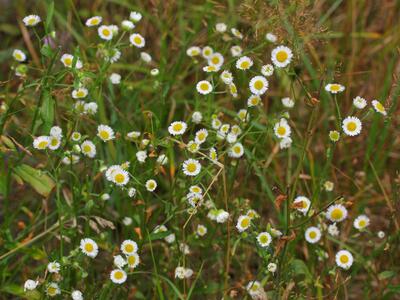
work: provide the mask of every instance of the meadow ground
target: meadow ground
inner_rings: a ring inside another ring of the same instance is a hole
[[[0,299],[400,299],[399,229],[400,157],[399,117],[400,71],[400,2],[395,0],[286,0],[246,0],[240,1],[186,0],[56,0],[21,1],[1,0],[0,27]]]

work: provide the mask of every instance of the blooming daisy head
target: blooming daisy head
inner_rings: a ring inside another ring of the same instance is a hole
[[[297,210],[301,212],[305,215],[308,211],[310,207],[311,203],[311,202],[307,197],[303,196],[297,196],[294,201],[293,203]]]
[[[362,97],[358,96],[353,99],[353,104],[356,108],[361,109],[365,108],[367,105],[367,101]]]
[[[201,51],[201,48],[197,46],[193,46],[189,47],[186,51],[186,54],[191,57],[194,57],[200,55]]]
[[[34,290],[39,285],[39,281],[36,281],[29,279],[25,281],[24,286],[24,291],[30,290]]]
[[[137,33],[131,34],[129,39],[132,45],[138,48],[143,48],[145,45],[145,40],[143,36]]]
[[[282,118],[281,118],[279,122],[274,125],[274,131],[275,135],[279,138],[283,138],[290,137],[291,133],[291,129],[286,119]]]
[[[86,20],[85,24],[87,27],[91,27],[99,25],[102,21],[102,17],[100,16],[94,16]]]
[[[240,233],[246,230],[250,227],[251,223],[251,218],[249,216],[245,215],[241,215],[238,219],[236,226],[236,227]]]
[[[154,179],[150,179],[146,181],[145,186],[147,190],[151,192],[155,191],[155,190],[157,187],[157,183]]]
[[[133,253],[129,255],[127,255],[126,260],[129,267],[129,268],[133,269],[137,267],[139,265],[140,261],[139,255],[137,253]]]
[[[244,153],[244,149],[243,145],[239,142],[238,142],[231,146],[231,148],[229,150],[228,155],[233,158],[240,158]]]
[[[333,222],[340,222],[344,220],[347,216],[347,210],[344,206],[340,204],[336,204],[329,207],[326,213],[326,218]]]
[[[357,117],[351,116],[349,116],[344,119],[342,123],[342,128],[345,134],[349,136],[354,136],[359,135],[362,129],[362,125],[361,121]]]
[[[77,58],[74,66],[74,56],[70,54],[63,54],[60,59],[64,66],[68,68],[70,68],[74,67],[77,69],[83,68],[82,67],[82,62],[78,59]]]
[[[335,130],[329,132],[329,137],[332,142],[335,142],[339,141],[340,137],[340,132],[339,132]]]
[[[35,15],[29,15],[25,17],[24,16],[23,20],[22,20],[25,25],[25,26],[29,26],[32,27],[37,25],[41,20],[41,19],[39,16]]]
[[[46,294],[50,297],[54,297],[62,293],[57,283],[53,282],[50,282],[46,287]]]
[[[189,159],[185,161],[184,162],[182,168],[185,175],[190,176],[195,176],[199,174],[201,170],[201,165],[198,160],[193,159]]]
[[[267,232],[262,232],[257,235],[257,240],[258,244],[262,247],[267,247],[271,244],[272,240],[272,239],[271,235]]]
[[[59,148],[61,144],[61,138],[62,137],[58,136],[51,135],[49,138],[49,143],[48,148],[51,150],[55,150]]]
[[[119,268],[123,268],[127,263],[125,259],[120,255],[116,255],[115,257],[114,255],[114,265]]]
[[[98,126],[97,131],[97,135],[99,138],[105,142],[111,140],[115,138],[113,129],[109,126],[101,124],[101,125]]]
[[[338,236],[339,234],[339,230],[336,224],[337,223],[332,223],[334,224],[330,224],[328,227],[328,233],[333,236]]]
[[[305,237],[306,241],[313,244],[318,242],[320,240],[321,236],[321,232],[319,228],[317,227],[312,227],[314,226],[307,228],[305,232]]]
[[[214,66],[218,68],[220,68],[224,62],[224,58],[221,53],[216,52],[212,54],[211,54],[208,59],[208,64]]]
[[[253,61],[250,57],[244,56],[240,58],[236,61],[236,68],[242,70],[246,70],[250,69],[253,65]]]
[[[216,162],[218,159],[218,157],[216,149],[213,146],[209,151],[209,158],[214,162]]]
[[[116,270],[112,270],[110,274],[110,278],[112,281],[113,282],[117,284],[121,284],[125,282],[127,278],[127,275],[125,271],[121,269],[114,269]]]
[[[98,28],[98,34],[101,39],[106,40],[111,40],[113,37],[113,31],[111,27],[109,26],[103,25]]]
[[[330,181],[325,181],[324,186],[325,190],[329,192],[331,192],[332,191],[334,187],[334,183]]]
[[[243,51],[241,47],[237,45],[236,45],[234,46],[233,46],[230,48],[231,54],[234,58],[235,57],[241,56],[241,55]]]
[[[202,50],[202,56],[206,59],[210,58],[210,57],[214,52],[214,50],[209,46],[205,46]]]
[[[187,128],[187,124],[185,122],[179,121],[174,121],[176,122],[172,122],[168,128],[168,130],[170,134],[175,136],[178,135],[183,135]]]
[[[372,103],[373,107],[375,110],[377,112],[385,116],[387,115],[386,109],[385,108],[379,101],[375,100],[373,100]]]
[[[243,39],[243,35],[239,30],[235,28],[231,28],[231,32],[235,37],[239,39]]]
[[[212,92],[212,86],[210,82],[206,80],[201,80],[203,81],[199,81],[196,86],[197,91],[201,94],[206,95]]]
[[[207,227],[206,227],[203,225],[199,224],[196,229],[196,235],[201,237],[206,235],[207,233]]]
[[[120,250],[126,255],[132,255],[133,253],[137,253],[138,249],[138,246],[136,242],[128,239],[128,240],[123,241],[123,242],[121,245]]]
[[[187,148],[189,152],[194,153],[195,153],[200,149],[200,145],[197,142],[193,141],[189,141],[187,145],[186,144],[186,148]]]
[[[259,95],[252,95],[248,98],[247,102],[247,106],[250,107],[258,106],[261,103],[261,99]]]
[[[349,269],[353,263],[353,257],[351,253],[349,251],[345,250],[342,250],[338,251],[335,257],[336,263],[338,266],[344,269]]]
[[[201,129],[197,131],[195,135],[195,142],[199,144],[201,144],[205,142],[208,136],[208,132],[207,129]]]
[[[233,78],[232,73],[226,70],[225,70],[221,73],[220,77],[223,82],[228,85],[232,83],[233,82]]]
[[[256,76],[252,78],[249,83],[249,87],[251,92],[256,95],[263,95],[267,90],[269,85],[267,79],[263,76]]]
[[[53,273],[58,273],[60,270],[60,264],[58,262],[54,261],[55,262],[50,262],[47,266],[47,268],[48,272]]]
[[[273,65],[269,64],[268,64],[261,66],[261,71],[262,75],[263,75],[267,77],[268,77],[273,75],[274,69]]]
[[[73,300],[83,300],[83,296],[82,292],[78,290],[74,290],[73,292],[72,290],[71,296]]]
[[[25,61],[26,60],[26,56],[24,52],[18,49],[15,49],[12,54],[13,57],[16,61],[21,62]]]
[[[293,56],[291,49],[285,46],[279,46],[274,49],[273,50],[271,54],[271,59],[276,68],[283,68],[287,66],[290,63]]]
[[[114,169],[111,175],[112,177],[111,181],[115,183],[115,184],[119,186],[123,186],[127,184],[129,181],[129,176],[128,172],[120,167],[118,167]]]
[[[258,281],[251,281],[247,284],[246,289],[250,295],[256,299],[260,296],[262,295],[263,289],[260,282]]]
[[[89,238],[85,238],[80,241],[80,248],[83,253],[88,256],[92,258],[94,258],[97,256],[98,252],[98,247],[97,243],[93,240]]]
[[[92,141],[86,140],[81,145],[81,149],[83,154],[91,158],[95,157],[96,155],[96,148]]]
[[[229,84],[229,91],[231,95],[235,98],[239,97],[238,96],[238,93],[236,85],[232,82],[233,83]]]
[[[33,142],[33,146],[34,148],[39,150],[43,150],[47,148],[49,148],[48,147],[50,143],[50,137],[48,136],[40,136],[36,138],[35,138]]]
[[[365,215],[360,215],[355,219],[353,224],[355,228],[361,231],[365,229],[369,224],[370,223],[370,219]]]
[[[330,83],[325,86],[325,90],[330,93],[335,94],[342,92],[346,89],[345,88],[343,85],[336,83]]]
[[[72,96],[74,99],[78,99],[85,98],[88,94],[88,90],[86,89],[87,88],[81,87],[77,89],[74,89],[72,92]]]

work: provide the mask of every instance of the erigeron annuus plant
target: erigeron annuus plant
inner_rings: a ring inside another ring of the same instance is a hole
[[[261,38],[252,35],[248,27],[219,20],[210,21],[206,39],[193,37],[179,43],[179,55],[168,61],[165,38],[170,33],[148,34],[149,21],[158,24],[149,11],[125,13],[122,19],[99,14],[79,19],[82,38],[69,28],[75,37],[69,44],[63,42],[49,4],[46,16],[30,15],[22,19],[23,33],[28,32],[39,59],[32,58],[32,50],[21,47],[12,51],[11,81],[19,86],[6,102],[1,120],[2,142],[10,153],[11,168],[8,184],[13,182],[30,187],[35,196],[35,203],[23,208],[32,219],[31,235],[22,228],[16,239],[19,245],[7,238],[7,250],[0,259],[11,260],[30,247],[42,242],[37,255],[24,260],[28,265],[34,258],[41,264],[24,273],[23,280],[6,277],[6,281],[14,281],[21,289],[9,293],[32,298],[55,297],[78,299],[116,299],[134,297],[141,299],[263,299],[331,297],[330,286],[334,285],[334,293],[340,293],[343,286],[363,268],[371,277],[381,277],[362,254],[363,239],[374,239],[381,250],[385,233],[377,234],[369,228],[389,229],[375,222],[369,207],[355,207],[355,197],[351,191],[341,190],[341,181],[349,178],[344,172],[336,174],[334,161],[340,149],[359,142],[373,130],[376,120],[387,122],[391,115],[391,107],[357,90],[350,109],[342,104],[350,88],[342,77],[326,70],[312,73],[312,78],[298,70],[311,68],[304,56],[305,38],[273,34],[271,27]],[[15,115],[28,102],[27,126],[14,138]],[[373,163],[368,162],[391,213],[394,209],[386,194]],[[398,220],[392,213],[391,226],[398,230]],[[325,116],[327,122],[318,121],[318,114]],[[5,214],[13,213],[11,207],[5,206]],[[33,218],[31,209],[40,212]]]

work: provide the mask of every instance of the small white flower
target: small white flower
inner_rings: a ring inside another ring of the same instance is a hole
[[[228,85],[232,83],[233,82],[233,78],[232,73],[226,70],[225,70],[221,73],[220,77],[223,82]]]
[[[50,137],[48,136],[40,136],[36,138],[35,138],[33,142],[33,146],[34,148],[39,150],[43,150],[49,147],[50,143]]]
[[[265,297],[263,298],[264,291],[259,281],[251,281],[247,284],[246,289],[250,295],[253,299],[266,299]]]
[[[224,223],[228,220],[229,216],[229,213],[224,210],[218,210],[216,217],[216,222],[219,223]]]
[[[277,265],[274,263],[269,263],[267,266],[268,271],[272,273],[276,273],[275,272],[277,269]]]
[[[240,232],[242,232],[246,230],[250,227],[251,223],[251,218],[249,216],[245,215],[241,215],[238,219],[236,226],[237,230]]]
[[[74,67],[73,66],[77,69],[81,69],[82,67],[82,62],[78,59],[76,59],[75,65],[73,65],[74,61],[74,56],[70,54],[63,54],[60,59],[64,66],[70,68]]]
[[[130,14],[129,18],[134,22],[139,22],[142,18],[142,14],[140,12],[132,11]]]
[[[269,64],[265,65],[263,65],[261,69],[261,73],[265,76],[268,77],[273,75],[274,69],[273,65]]]
[[[340,222],[344,220],[347,216],[347,210],[344,206],[340,204],[336,204],[329,207],[326,213],[326,218],[333,222]]]
[[[325,190],[329,192],[333,191],[334,185],[334,183],[330,181],[325,181],[324,186]]]
[[[231,28],[231,33],[236,37],[239,39],[243,39],[243,35],[239,30],[235,28]]]
[[[281,101],[284,107],[289,108],[293,108],[295,103],[294,100],[290,99],[292,98],[286,97],[284,98],[282,98]]]
[[[54,261],[55,262],[50,262],[47,266],[47,270],[51,273],[59,273],[60,269],[60,264],[58,262]]]
[[[120,255],[116,255],[115,257],[114,255],[114,261],[113,261],[115,266],[118,268],[123,268],[127,263],[125,259]]]
[[[127,31],[131,30],[135,28],[135,26],[133,22],[129,20],[123,20],[121,23],[122,30],[123,29]]]
[[[285,138],[290,137],[291,133],[291,129],[286,119],[282,118],[281,118],[279,122],[274,125],[274,131],[275,135],[279,138]]]
[[[253,60],[250,58],[246,56],[244,56],[240,58],[236,61],[236,68],[242,70],[246,70],[250,69],[253,65]]]
[[[123,242],[121,245],[120,250],[126,255],[132,255],[133,253],[137,253],[138,249],[138,246],[136,242],[128,239],[128,240],[123,241]]]
[[[47,285],[46,290],[46,294],[51,297],[54,297],[62,293],[57,283],[53,282],[51,282]]]
[[[91,27],[99,25],[102,21],[102,17],[100,16],[93,16],[95,17],[90,17],[92,18],[87,19],[85,24],[87,27]]]
[[[13,57],[16,61],[21,62],[25,61],[26,60],[26,56],[24,52],[18,49],[15,49],[12,54]]]
[[[325,86],[325,90],[330,93],[335,94],[342,92],[345,90],[345,87],[342,85],[335,83],[330,83]]]
[[[127,256],[127,261],[129,268],[133,269],[137,267],[139,265],[140,261],[139,255],[137,253],[133,253],[133,254]]]
[[[201,94],[206,95],[212,92],[212,86],[210,82],[205,80],[201,80],[203,81],[199,81],[196,86],[197,91]]]
[[[209,59],[214,52],[214,50],[209,46],[205,46],[202,50],[202,55],[205,59]]]
[[[243,51],[241,47],[237,45],[234,45],[236,46],[233,46],[230,48],[231,54],[234,58],[235,57],[241,56]]]
[[[297,210],[304,214],[305,216],[308,211],[310,207],[311,203],[311,202],[307,197],[303,196],[297,196],[293,202]]]
[[[74,99],[78,99],[85,98],[88,94],[88,90],[86,89],[87,88],[81,87],[77,89],[74,89],[72,92],[72,96]]]
[[[83,296],[82,292],[78,290],[74,290],[73,292],[72,290],[71,296],[73,300],[83,300]]]
[[[129,41],[130,39],[131,44],[138,48],[143,48],[145,45],[145,40],[143,36],[137,33],[133,33],[135,34],[130,35]]]
[[[101,39],[106,40],[111,40],[113,37],[113,33],[114,35],[112,28],[109,26],[103,25],[98,28],[98,33]]]
[[[127,226],[131,225],[133,221],[132,218],[128,217],[124,217],[122,221],[125,226]]]
[[[280,149],[286,149],[291,147],[293,141],[292,140],[290,137],[285,137],[287,138],[282,138],[279,143]]]
[[[266,248],[264,247],[268,247],[271,244],[272,240],[272,239],[271,235],[267,232],[262,232],[257,235],[257,241],[260,246]]]
[[[259,95],[252,95],[248,98],[247,102],[247,106],[249,107],[253,107],[257,106],[261,103],[261,99]]]
[[[207,227],[206,227],[203,225],[199,224],[196,229],[196,235],[201,237],[207,234]]]
[[[277,41],[277,36],[274,34],[269,32],[269,34],[268,32],[265,36],[266,40],[271,41],[269,42],[276,43]]]
[[[149,63],[153,60],[152,59],[151,55],[146,52],[141,52],[140,55],[141,59],[146,63]]]
[[[229,150],[228,155],[233,158],[240,158],[244,153],[244,149],[243,145],[239,142],[231,146],[231,148]]]
[[[355,228],[361,231],[365,229],[370,223],[370,219],[365,215],[360,215],[355,219],[353,224]]]
[[[201,144],[205,142],[208,136],[208,131],[205,129],[201,129],[197,131],[195,135],[195,142],[199,144]]]
[[[97,131],[97,135],[100,139],[104,141],[104,142],[109,141],[115,138],[114,132],[112,128],[110,126],[101,124],[101,125],[98,126]]]
[[[151,179],[149,180],[147,180],[145,184],[146,189],[151,192],[155,191],[155,190],[157,187],[157,182],[155,180]]]
[[[193,46],[189,47],[186,51],[186,54],[190,57],[194,57],[200,55],[201,51],[201,48],[197,46]]]
[[[168,130],[170,134],[175,136],[178,135],[183,135],[185,132],[187,128],[187,124],[185,122],[179,121],[174,121],[176,122],[171,123],[169,127],[168,126]]]
[[[380,230],[377,234],[380,239],[383,239],[385,236],[385,232],[381,231]]]
[[[321,232],[319,228],[315,227],[309,227],[305,232],[305,237],[306,241],[313,244],[318,242],[320,240],[321,236]]]
[[[162,154],[158,156],[157,159],[157,163],[161,165],[166,165],[168,162],[168,157],[164,154]]]
[[[152,76],[157,76],[159,73],[159,69],[155,68],[151,70],[150,73]]]
[[[227,25],[224,23],[217,23],[215,27],[217,32],[223,33],[226,32],[227,28]]]
[[[178,266],[175,270],[175,278],[184,279],[185,277],[185,268],[183,267]]]
[[[367,101],[363,98],[359,96],[358,96],[353,99],[353,104],[356,108],[361,109],[365,108],[367,105]]]
[[[268,89],[269,84],[267,79],[263,76],[254,76],[250,81],[249,86],[251,93],[255,94],[256,95],[263,95]]]
[[[198,124],[200,124],[203,118],[202,113],[198,111],[195,111],[192,115],[192,119],[193,123]]]
[[[85,238],[80,241],[80,248],[84,254],[92,258],[94,258],[97,256],[98,252],[98,247],[97,243],[93,240],[89,238]]]
[[[362,125],[361,121],[357,117],[351,116],[349,116],[344,119],[342,123],[342,128],[345,134],[349,136],[355,136],[360,134],[362,129]]]
[[[121,75],[117,73],[112,73],[109,78],[112,84],[117,85],[121,83]]]
[[[96,114],[98,107],[97,103],[93,102],[89,102],[84,105],[84,109],[85,113],[92,115]]]
[[[375,100],[372,101],[373,108],[374,106],[375,111],[385,116],[387,115],[387,113],[385,108],[379,101]]]
[[[136,154],[137,159],[140,163],[144,163],[147,157],[147,152],[145,151],[138,151]]]
[[[201,165],[198,160],[193,159],[189,159],[185,161],[184,162],[182,168],[185,175],[190,176],[195,176],[199,174],[201,170]]]
[[[24,286],[24,291],[31,290],[37,289],[36,288],[39,284],[39,282],[38,281],[34,281],[34,280],[29,279],[25,281]]]
[[[353,257],[351,253],[349,251],[345,250],[339,250],[341,251],[337,252],[336,257],[335,255],[336,264],[340,267],[347,270],[348,269],[350,268],[353,263]]]
[[[333,236],[338,236],[339,234],[339,230],[336,224],[337,223],[332,223],[334,224],[330,224],[328,227],[328,233]]]
[[[293,56],[292,50],[285,46],[279,46],[274,49],[273,50],[271,54],[271,59],[275,67],[282,68],[286,67],[291,61],[291,60]]]
[[[127,278],[127,275],[125,271],[121,269],[116,269],[112,271],[111,270],[110,277],[111,281],[117,284],[121,284],[125,282]]]
[[[224,58],[221,53],[215,52],[208,58],[208,64],[211,66],[215,66],[213,67],[219,68],[223,65],[224,61]]]
[[[37,25],[41,20],[41,18],[39,16],[35,15],[29,15],[25,17],[24,16],[23,20],[22,20],[26,27],[27,26],[32,27]]]

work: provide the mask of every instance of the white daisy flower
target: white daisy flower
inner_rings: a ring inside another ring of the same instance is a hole
[[[264,76],[256,76],[252,78],[249,83],[250,92],[256,95],[263,95],[268,89],[269,84],[267,80]]]
[[[198,130],[195,135],[195,142],[199,144],[201,144],[205,142],[208,136],[208,132],[207,129],[203,129],[205,128]]]
[[[375,111],[385,116],[387,115],[387,113],[385,108],[379,101],[375,100],[372,101],[373,108],[374,106]]]
[[[243,39],[243,35],[239,30],[235,28],[231,28],[231,33],[236,37],[239,39]]]
[[[205,80],[201,80],[203,81],[199,81],[196,86],[197,91],[201,94],[206,95],[212,92],[212,86],[210,82]]]
[[[93,102],[89,102],[89,103],[84,104],[84,112],[87,114],[93,115],[96,114],[98,107],[97,103]]]
[[[234,134],[230,132],[230,133],[227,134],[226,137],[227,142],[231,144],[236,143],[237,139],[237,136]]]
[[[174,121],[176,122],[171,123],[169,127],[168,126],[168,130],[170,134],[175,136],[178,135],[183,135],[185,132],[187,128],[187,124],[185,122],[179,121]]]
[[[186,149],[190,152],[192,153],[196,153],[200,148],[199,144],[193,141],[189,141],[187,145],[186,144]]]
[[[266,248],[264,247],[268,247],[271,244],[272,240],[272,239],[271,235],[267,232],[262,232],[257,235],[257,241],[260,246]]]
[[[60,269],[60,264],[57,262],[56,261],[48,263],[47,268],[48,272],[53,273],[59,273]]]
[[[193,159],[189,159],[185,161],[184,160],[182,167],[184,174],[188,176],[195,176],[199,174],[201,170],[201,165],[198,160]]]
[[[299,211],[305,215],[308,211],[310,207],[311,203],[311,202],[307,197],[303,196],[297,196],[294,201],[294,205],[298,211]]]
[[[36,281],[29,279],[25,281],[24,286],[24,292],[28,290],[30,291],[36,289],[36,288],[39,284],[39,281]]]
[[[65,67],[71,68],[73,67],[74,57],[73,55],[69,54],[63,54],[61,57],[61,61]],[[82,62],[78,59],[76,59],[75,66],[76,69],[81,69],[82,67]]]
[[[113,31],[111,27],[109,26],[103,25],[98,28],[98,34],[101,39],[106,40],[111,40],[113,37]]]
[[[116,168],[112,173],[112,179],[111,181],[115,183],[115,184],[119,186],[123,186],[127,184],[129,181],[129,173],[125,170],[120,167],[118,168]]]
[[[275,272],[277,269],[277,265],[274,263],[269,263],[267,266],[267,270],[272,273],[276,273]]]
[[[228,85],[232,83],[233,82],[233,78],[232,73],[226,70],[225,70],[221,73],[220,77],[223,82]]]
[[[61,137],[57,136],[50,136],[49,139],[50,140],[49,143],[48,148],[53,151],[58,149],[61,145]]]
[[[253,297],[254,297],[253,299],[265,299],[263,298],[262,298],[263,290],[263,289],[260,282],[258,281],[251,281],[247,284],[246,289],[252,298]]]
[[[226,32],[227,28],[227,25],[224,23],[217,23],[215,27],[217,32],[223,33]]]
[[[237,115],[241,122],[245,122],[249,121],[250,117],[250,115],[246,109],[240,109],[237,114]]]
[[[365,108],[367,105],[367,100],[362,97],[358,96],[353,99],[353,104],[356,108],[361,109]]]
[[[251,223],[251,218],[249,216],[245,215],[241,215],[238,219],[236,226],[236,227],[240,233],[246,230],[250,227]]]
[[[224,58],[221,53],[216,52],[211,55],[210,56],[208,60],[208,64],[217,67],[215,68],[219,68],[223,65],[224,61]]]
[[[204,68],[203,66],[203,71],[209,73],[214,72],[218,72],[220,69],[214,66],[205,66]]]
[[[192,115],[192,119],[193,123],[198,124],[200,124],[203,118],[202,113],[198,111],[195,111]]]
[[[24,52],[18,49],[15,49],[12,54],[13,57],[16,61],[21,62],[25,61],[26,60],[26,56]]]
[[[62,129],[58,126],[53,126],[50,130],[50,136],[52,136],[62,138],[63,134],[62,133]]]
[[[41,18],[37,15],[29,15],[25,17],[24,16],[23,20],[22,20],[26,27],[27,26],[32,27],[37,25],[40,21],[41,23]]]
[[[248,98],[247,102],[247,106],[249,107],[253,107],[257,106],[261,103],[261,99],[259,95],[252,95]]]
[[[330,93],[335,94],[342,92],[345,90],[345,87],[342,85],[335,83],[330,83],[325,86],[325,90]]]
[[[152,192],[156,190],[157,186],[157,182],[155,180],[151,179],[150,179],[146,181],[145,186],[147,190],[148,191]]]
[[[274,34],[269,32],[269,34],[268,32],[265,36],[266,40],[271,41],[269,42],[276,43],[277,41],[277,36]]]
[[[112,73],[109,77],[110,80],[112,84],[117,85],[121,83],[121,75],[117,73]]]
[[[200,55],[201,51],[201,48],[197,46],[193,46],[189,47],[186,51],[186,54],[190,57],[194,57]]]
[[[268,64],[261,66],[261,71],[262,75],[263,75],[267,77],[268,77],[273,75],[274,69],[273,65],[269,64]]]
[[[250,57],[244,56],[242,57],[240,57],[236,62],[236,68],[242,70],[246,70],[250,69],[253,65],[253,61]]]
[[[99,138],[105,142],[111,140],[115,138],[114,132],[113,130],[110,126],[101,124],[101,125],[98,126],[97,131],[97,135]]]
[[[339,234],[339,230],[336,224],[337,223],[332,223],[334,224],[330,224],[328,227],[328,233],[333,236],[338,236]]]
[[[147,157],[147,152],[145,151],[139,151],[136,153],[136,157],[137,159],[140,163],[144,163]]]
[[[274,131],[275,135],[279,138],[285,138],[290,137],[291,133],[291,129],[286,119],[282,118],[281,118],[279,122],[274,125]]]
[[[80,240],[80,248],[83,253],[88,256],[92,258],[94,258],[97,256],[98,252],[98,247],[97,243],[93,240],[89,238],[85,238]]]
[[[127,31],[131,30],[135,28],[135,26],[133,22],[129,20],[123,20],[121,23],[122,30],[123,29]]]
[[[53,282],[51,282],[47,285],[46,290],[46,294],[50,297],[54,297],[62,293],[57,283]]]
[[[290,137],[286,137],[286,138],[281,139],[279,143],[280,150],[281,149],[286,149],[291,147],[293,141],[292,140]]]
[[[338,131],[334,130],[329,132],[329,137],[331,141],[335,142],[339,141],[340,137],[340,133]]]
[[[74,290],[73,292],[72,290],[71,296],[73,300],[83,300],[83,296],[82,292],[78,290]]]
[[[133,221],[132,218],[128,217],[124,217],[122,221],[125,226],[129,226],[131,225]]]
[[[233,158],[238,158],[242,157],[244,153],[244,149],[243,145],[239,142],[231,146],[231,148],[229,150],[228,155]]]
[[[241,56],[243,51],[241,47],[237,45],[234,45],[236,46],[233,46],[230,48],[231,54],[234,58],[235,57]]]
[[[212,121],[212,128],[216,130],[217,130],[222,126],[222,122],[217,118],[213,118]]]
[[[43,150],[47,148],[49,148],[48,147],[50,143],[50,137],[48,136],[39,136],[33,140],[33,146],[34,148],[39,150]]]
[[[114,265],[118,268],[123,268],[127,263],[125,259],[120,255],[116,255],[115,257],[114,255],[114,259],[113,261]]]
[[[214,162],[216,162],[218,159],[217,152],[215,148],[213,146],[209,151],[209,158]]]
[[[282,98],[281,101],[284,107],[289,108],[293,108],[295,103],[294,100],[288,97],[284,97],[286,98]]]
[[[134,22],[139,22],[142,18],[142,14],[140,12],[132,11],[130,14],[129,18]]]
[[[324,186],[325,190],[329,192],[331,192],[332,191],[334,187],[334,183],[330,181],[325,181]]]
[[[340,222],[344,220],[347,216],[347,210],[344,206],[340,204],[336,204],[329,207],[326,213],[326,218],[333,222]]]
[[[123,242],[121,245],[120,250],[126,255],[131,255],[138,252],[138,246],[136,242],[128,239],[128,240],[123,241]]]
[[[78,99],[85,98],[88,94],[88,90],[86,89],[87,88],[81,87],[77,89],[74,89],[72,92],[72,96],[74,99]]]
[[[94,144],[89,140],[85,140],[81,145],[81,149],[83,154],[91,158],[95,157],[96,155],[96,148]]]
[[[206,235],[207,233],[207,227],[206,227],[203,225],[199,224],[196,229],[196,235],[200,237],[202,237]]]
[[[316,243],[320,240],[321,236],[321,232],[319,228],[315,227],[309,227],[305,232],[305,237],[306,241],[312,244]]]
[[[362,125],[361,121],[357,117],[351,116],[349,116],[344,119],[342,123],[342,128],[345,134],[349,136],[354,136],[359,135],[362,129]]]
[[[209,59],[210,57],[214,52],[214,50],[209,46],[205,46],[202,50],[202,55],[205,59]]]
[[[235,84],[232,82],[229,86],[229,90],[231,95],[235,98],[239,97],[238,96],[237,88]]]
[[[381,231],[380,230],[377,234],[377,236],[381,239],[383,239],[385,236],[385,232]]]
[[[241,128],[237,125],[233,125],[231,128],[231,133],[236,134],[234,135],[239,136],[242,132]]]
[[[360,215],[355,219],[353,224],[355,228],[361,231],[365,229],[370,223],[370,219],[365,215]]]
[[[345,250],[342,250],[338,251],[335,257],[336,263],[338,266],[346,270],[350,268],[353,263],[353,257],[351,253],[349,251]]]
[[[86,20],[85,24],[87,27],[91,27],[99,25],[102,21],[102,17],[100,16],[94,16]]]
[[[220,209],[221,210],[218,210],[216,218],[216,222],[219,223],[224,223],[228,220],[229,216],[229,213],[224,210]]]
[[[127,275],[125,271],[121,269],[114,269],[116,270],[112,270],[110,274],[110,278],[112,281],[113,282],[117,284],[121,284],[125,282],[127,278]]]
[[[287,66],[290,63],[293,56],[292,50],[285,46],[279,46],[274,49],[273,50],[271,54],[271,59],[276,68],[283,68]]]
[[[143,36],[137,33],[133,33],[135,34],[130,35],[129,41],[130,39],[131,44],[138,48],[143,48],[145,45],[145,40]]]
[[[127,263],[129,268],[132,269],[136,268],[139,265],[140,261],[139,255],[136,253],[135,253],[128,255],[126,258]]]

